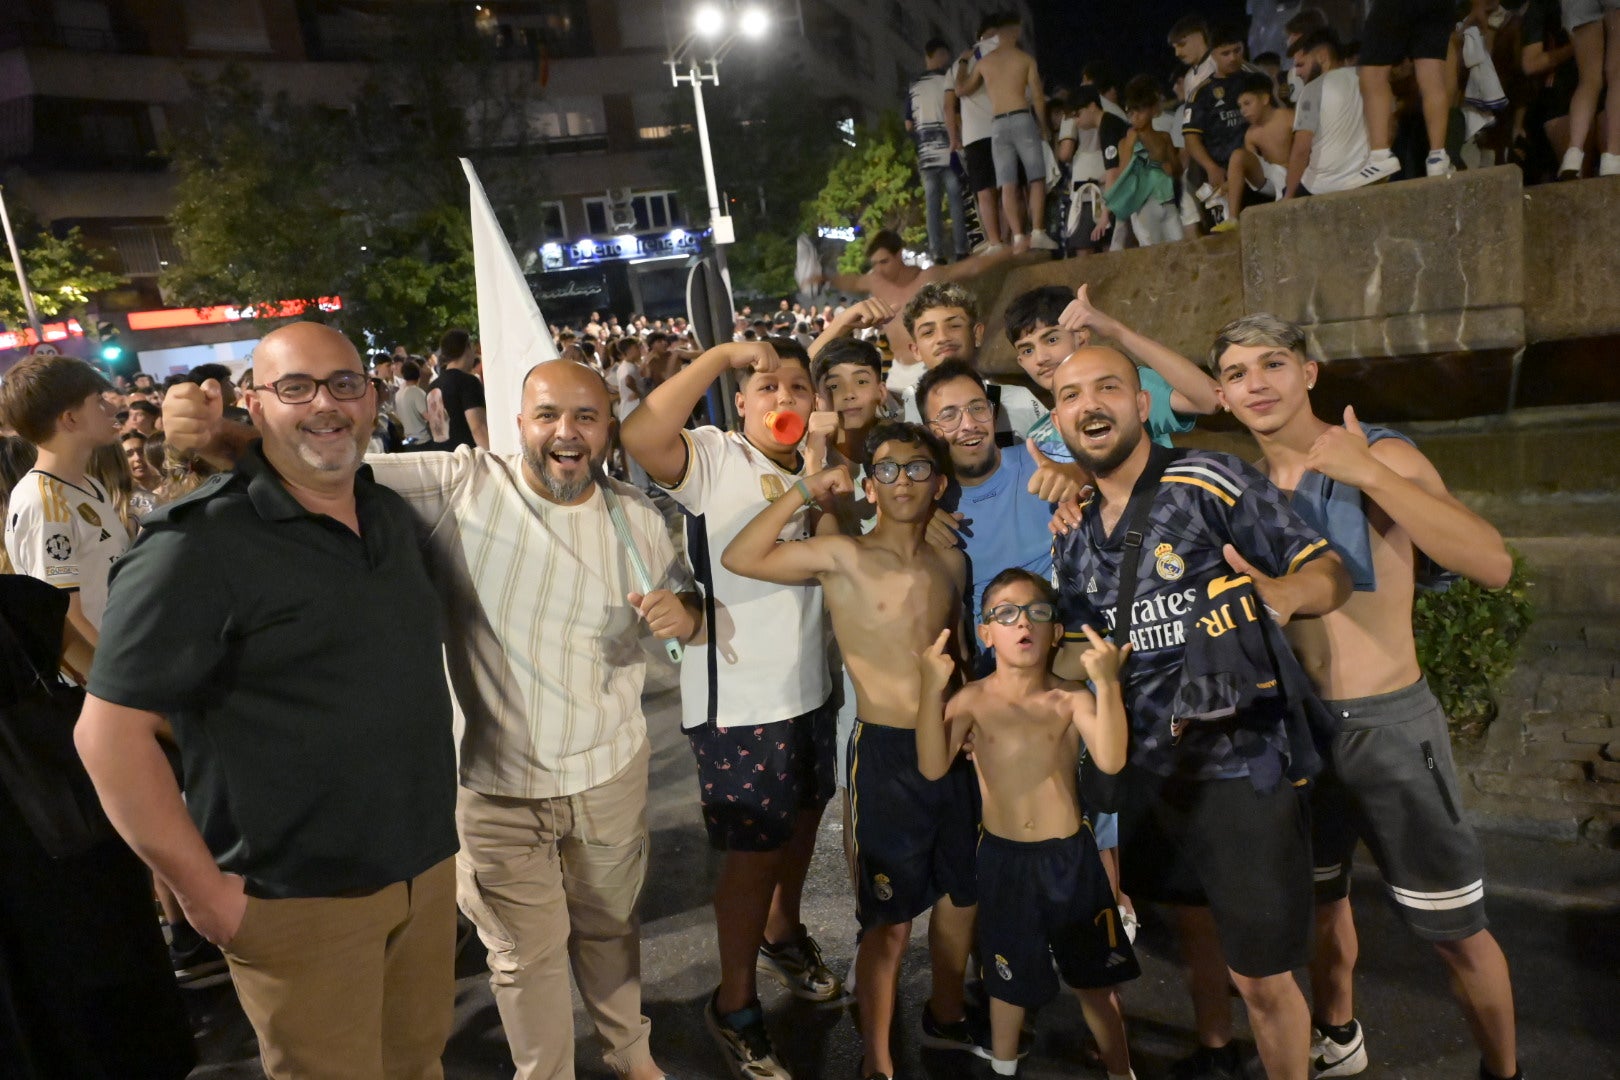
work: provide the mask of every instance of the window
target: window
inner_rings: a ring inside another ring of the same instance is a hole
[[[564,207],[562,203],[553,201],[540,204],[540,239],[542,243],[551,241],[564,242],[568,240]]]
[[[676,193],[671,191],[636,194],[632,199],[637,231],[667,230],[683,224],[679,211]]]
[[[261,0],[184,0],[184,14],[188,47],[194,51],[245,53],[269,53],[271,48],[265,24]]]
[[[643,140],[657,140],[671,137],[681,128],[672,122],[673,114],[671,92],[666,90],[652,93],[638,93],[631,96],[632,113],[638,137]]]
[[[610,235],[608,202],[606,198],[597,198],[587,198],[583,200],[586,213],[587,234],[594,236]]]
[[[124,273],[129,277],[156,276],[180,259],[174,243],[171,229],[165,225],[126,225],[110,227],[111,238],[122,262]]]

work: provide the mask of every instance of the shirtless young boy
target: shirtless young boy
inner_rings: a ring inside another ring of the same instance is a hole
[[[1097,693],[1050,674],[1053,647],[1061,641],[1054,592],[1047,581],[1018,567],[999,573],[984,590],[979,638],[997,656],[994,673],[942,701],[955,669],[944,631],[916,661],[922,691],[916,718],[916,755],[924,777],[935,778],[954,768],[963,743],[971,736],[983,808],[983,836],[977,851],[977,881],[982,907],[977,937],[989,997],[994,1070],[997,1075],[1016,1075],[1019,1034],[1025,1011],[1047,1002],[1057,990],[1053,959],[1064,982],[1075,989],[1111,1080],[1133,1078],[1120,1003],[1112,988],[1140,974],[1134,952],[1119,924],[1112,891],[1078,803],[1077,768],[1082,741],[1100,770],[1116,774],[1126,762],[1127,728],[1119,671],[1129,653],[1084,627],[1091,646],[1081,659]]]
[[[1221,232],[1236,229],[1246,193],[1252,191],[1274,200],[1281,199],[1287,187],[1288,168],[1293,142],[1294,109],[1276,104],[1273,83],[1267,75],[1255,71],[1241,85],[1238,98],[1240,111],[1248,126],[1242,147],[1234,150],[1227,167],[1229,215],[1212,231]]]
[[[1264,454],[1262,468],[1305,520],[1319,528],[1350,569],[1355,591],[1338,611],[1287,625],[1294,650],[1338,726],[1325,775],[1313,786],[1311,820],[1317,897],[1315,954],[1310,968],[1314,1007],[1313,1066],[1316,1078],[1354,1075],[1368,1066],[1364,1034],[1353,1014],[1353,974],[1358,945],[1349,899],[1352,854],[1359,838],[1366,841],[1398,912],[1416,936],[1433,944],[1481,1053],[1481,1080],[1510,1080],[1519,1076],[1514,1005],[1508,962],[1487,925],[1481,844],[1455,803],[1459,786],[1444,714],[1420,672],[1412,625],[1414,588],[1423,558],[1490,588],[1506,587],[1512,572],[1512,559],[1498,531],[1451,495],[1436,468],[1415,446],[1393,432],[1363,424],[1346,408],[1343,427],[1315,416],[1310,398],[1319,367],[1306,356],[1302,329],[1272,315],[1254,314],[1223,327],[1210,354],[1225,405],[1251,431]]]
[[[1044,230],[1046,193],[1043,143],[1049,130],[1046,109],[1046,96],[1034,57],[1019,47],[1021,16],[1011,12],[998,29],[999,47],[982,57],[976,66],[959,74],[956,87],[959,96],[971,95],[982,85],[989,93],[993,116],[991,134],[996,183],[1001,192],[1002,210],[1013,237],[1012,250],[1056,250],[1057,245]],[[1020,166],[1028,185],[1028,238],[1024,237],[1024,194],[1018,183]]]
[[[948,452],[932,433],[918,425],[886,421],[872,429],[865,493],[878,506],[878,522],[871,532],[858,537],[835,535],[779,544],[779,533],[802,507],[851,495],[854,483],[843,464],[801,480],[745,526],[727,547],[720,561],[731,573],[785,585],[819,582],[855,693],[859,715],[848,755],[857,885],[857,915],[863,931],[856,960],[856,991],[864,1049],[860,1075],[868,1080],[889,1080],[894,1074],[890,1038],[900,967],[914,918],[929,909],[933,991],[923,1014],[923,1046],[975,1051],[964,1013],[963,984],[974,919],[974,851],[978,807],[969,767],[939,770],[932,782],[918,772],[914,729],[922,686],[914,657],[959,621],[967,571],[961,551],[929,543],[926,528],[947,483]]]

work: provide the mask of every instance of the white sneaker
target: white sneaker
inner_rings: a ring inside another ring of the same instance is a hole
[[[1386,181],[1396,176],[1401,168],[1399,160],[1392,154],[1372,155],[1367,164],[1357,173],[1356,186],[1362,186]]]
[[[1448,153],[1443,150],[1431,152],[1426,159],[1425,163],[1426,175],[1430,177],[1444,177],[1453,175],[1456,171],[1453,163]]]
[[[1133,946],[1136,939],[1139,927],[1139,919],[1134,911],[1121,906],[1118,909],[1121,926],[1128,940]]]
[[[1584,150],[1579,147],[1569,147],[1563,156],[1558,175],[1558,180],[1578,179],[1581,174],[1585,158]]]
[[[1620,154],[1603,153],[1600,158],[1599,176],[1611,176],[1620,175]]]
[[[1347,1043],[1337,1042],[1313,1027],[1312,1034],[1312,1076],[1314,1080],[1359,1074],[1368,1067],[1368,1059],[1365,1047],[1364,1031],[1358,1021],[1351,1020],[1355,1030]]]
[[[1056,241],[1042,228],[1031,231],[1029,245],[1031,249],[1053,251],[1059,249]]]

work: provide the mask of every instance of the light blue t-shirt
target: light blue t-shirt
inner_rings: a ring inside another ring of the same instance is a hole
[[[977,624],[980,600],[985,587],[1000,571],[1017,566],[1049,580],[1052,563],[1052,538],[1048,526],[1053,514],[1053,505],[1028,493],[1028,484],[1036,466],[1022,443],[1002,449],[1000,467],[982,483],[968,488],[954,483],[945,496],[944,508],[963,514],[964,520],[959,529],[964,537],[971,591],[967,607],[973,623]]]
[[[1171,435],[1189,432],[1195,427],[1196,416],[1178,414],[1171,406],[1172,388],[1162,375],[1150,368],[1139,366],[1137,370],[1143,390],[1150,395],[1150,411],[1146,427],[1152,441],[1166,447],[1172,446]],[[1055,427],[1051,415],[1048,411],[1021,436],[1034,438],[1040,450],[1054,461],[1071,462],[1073,457]]]

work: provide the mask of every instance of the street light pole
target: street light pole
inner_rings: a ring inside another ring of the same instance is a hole
[[[4,233],[29,321],[35,336],[36,344],[44,342],[42,325],[14,236],[4,198],[3,188],[0,188],[0,223],[3,223]]]
[[[686,75],[676,74],[673,60],[671,65],[674,81],[678,84],[682,81],[690,82],[693,89],[696,127],[698,132],[717,266],[725,283],[727,295],[731,296],[731,286],[724,248],[735,240],[734,227],[730,216],[722,212],[715,173],[703,94],[703,82],[708,81],[718,85],[717,61],[708,61],[709,72],[705,75],[700,64],[694,60],[689,66]]]

